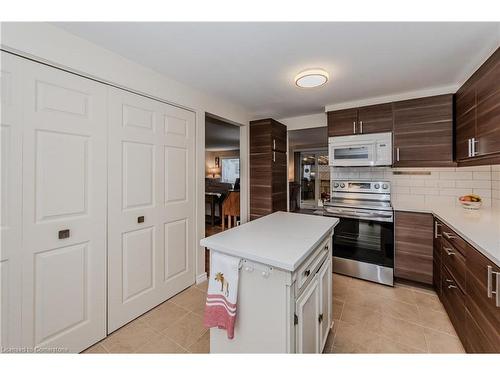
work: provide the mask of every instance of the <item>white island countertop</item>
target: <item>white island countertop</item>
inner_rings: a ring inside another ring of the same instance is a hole
[[[500,210],[484,207],[477,210],[467,210],[459,206],[449,205],[420,205],[404,204],[393,202],[393,207],[395,211],[407,211],[427,213],[432,213],[447,225],[498,266],[500,266]]]
[[[320,242],[338,223],[339,219],[335,218],[285,212],[276,212],[266,216],[201,240],[200,245],[219,252],[293,272],[315,248]]]

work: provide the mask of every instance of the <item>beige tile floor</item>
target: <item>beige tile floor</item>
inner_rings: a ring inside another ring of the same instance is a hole
[[[463,353],[463,348],[436,294],[432,291],[399,284],[394,288],[334,274],[333,281],[333,307],[334,327],[328,338],[324,353]],[[192,286],[116,331],[106,338],[83,353],[209,353],[209,331],[203,327],[202,320],[207,284]]]
[[[85,351],[83,353],[209,353],[209,330],[203,327],[202,318],[206,296],[207,282],[199,285],[195,285],[185,290],[119,329],[106,338]]]
[[[463,347],[436,293],[431,290],[397,283],[395,287],[389,287],[345,276],[333,274],[333,307],[334,327],[328,338],[324,353],[464,353]]]

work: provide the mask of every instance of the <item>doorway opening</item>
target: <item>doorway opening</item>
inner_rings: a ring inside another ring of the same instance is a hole
[[[289,155],[289,210],[292,212],[299,212],[310,213],[322,206],[322,203],[330,198],[330,169],[328,165],[328,136],[326,127],[312,128],[288,131]]]
[[[240,206],[240,127],[206,113],[205,122],[205,236],[209,236],[238,225],[241,219]],[[205,250],[205,271],[209,274],[209,251]]]

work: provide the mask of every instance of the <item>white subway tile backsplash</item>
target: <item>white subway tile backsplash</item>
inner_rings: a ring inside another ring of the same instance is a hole
[[[500,165],[493,166],[479,166],[455,168],[451,167],[441,168],[393,168],[379,167],[353,168],[333,168],[331,176],[335,179],[343,179],[384,180],[391,182],[392,190],[392,201],[411,204],[435,204],[458,204],[458,196],[474,193],[482,196],[484,207],[491,206],[500,207]],[[396,174],[392,172],[403,172],[403,174]],[[412,174],[404,174],[404,172],[412,172]]]
[[[450,196],[457,197],[457,198],[464,195],[473,193],[472,189],[468,189],[464,188],[461,189],[457,188],[444,188],[446,189],[441,189],[439,190],[439,194],[445,196]]]
[[[456,198],[451,196],[431,195],[425,195],[425,204],[428,205],[440,205],[447,204],[454,205],[456,201]]]
[[[391,194],[410,194],[410,188],[408,187],[396,185],[397,186],[391,186]]]
[[[489,180],[457,180],[454,185],[458,188],[466,188],[487,189],[491,189],[491,179],[487,179]]]
[[[414,195],[425,195],[429,193],[429,189],[424,187],[410,187],[410,193]]]
[[[428,187],[433,188],[437,188],[438,186],[438,182],[440,181],[436,180],[426,180],[425,182],[425,186]]]
[[[453,172],[449,171],[451,172],[439,172],[439,178],[442,179],[450,180],[467,179],[472,179],[472,173],[471,171],[467,172]]]
[[[439,188],[451,188],[455,187],[456,183],[456,181],[454,180],[438,180],[437,183]]]
[[[492,196],[492,190],[490,189],[473,189],[473,193],[478,195],[482,197],[483,198],[491,198]]]
[[[474,171],[473,174],[473,179],[476,180],[485,180],[490,181],[491,179],[491,171]]]

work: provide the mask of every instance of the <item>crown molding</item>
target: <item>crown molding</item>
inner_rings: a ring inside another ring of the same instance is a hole
[[[430,96],[454,93],[458,90],[459,86],[457,83],[453,85],[450,85],[430,88],[426,89],[407,92],[383,96],[374,97],[339,103],[328,105],[325,106],[325,112],[358,107],[380,104],[404,100],[413,99]]]

